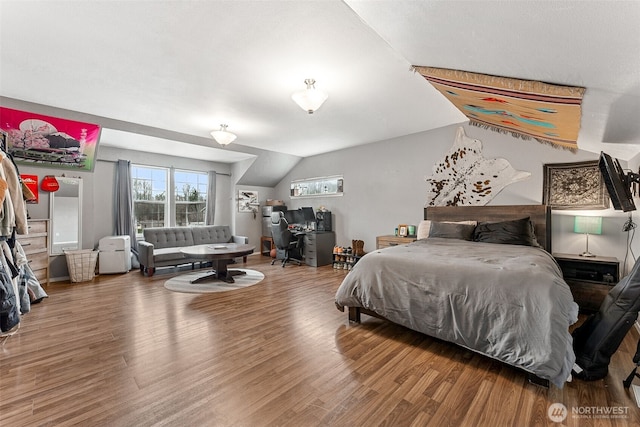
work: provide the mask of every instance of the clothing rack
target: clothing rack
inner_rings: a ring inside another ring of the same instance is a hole
[[[26,206],[26,186],[23,185],[18,168],[11,155],[0,146],[0,175],[4,188],[0,202],[4,211],[4,216],[0,222],[0,301],[4,310],[0,313],[0,338],[4,339],[0,344],[4,344],[7,337],[12,335],[20,328],[21,315],[30,312],[31,304],[38,302],[35,297],[36,293],[40,295],[40,299],[47,296],[29,265],[29,261],[19,242],[15,238],[15,234],[28,234],[28,220]]]

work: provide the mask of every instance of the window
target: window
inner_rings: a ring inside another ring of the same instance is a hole
[[[197,225],[204,225],[208,192],[208,173],[138,165],[131,165],[134,211],[137,233],[141,234],[143,229],[149,227],[159,227]],[[167,190],[173,186],[173,193]]]
[[[168,169],[132,165],[131,170],[132,177],[134,213],[136,225],[137,233],[142,233],[143,228],[152,227],[162,227],[170,225],[166,221],[169,216],[169,211],[167,194],[168,182]]]
[[[208,177],[207,173],[196,172],[180,170],[176,170],[174,174],[175,204],[175,222],[177,226],[200,225],[205,225],[205,217],[208,183]]]
[[[343,178],[340,174],[339,176],[330,176],[326,177],[310,178],[292,181],[290,188],[290,195],[292,198],[307,197],[341,196],[343,195]]]

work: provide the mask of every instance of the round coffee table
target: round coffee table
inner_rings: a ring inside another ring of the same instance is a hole
[[[234,282],[233,276],[247,274],[243,271],[239,270],[228,270],[227,265],[231,263],[235,257],[242,257],[253,253],[255,246],[246,244],[224,243],[219,244],[207,244],[191,246],[182,248],[180,251],[190,258],[201,258],[212,262],[213,270],[208,274],[191,281],[191,283],[200,283],[210,281],[218,280],[230,283]]]

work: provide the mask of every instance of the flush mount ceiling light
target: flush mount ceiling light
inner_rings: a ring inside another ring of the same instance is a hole
[[[224,124],[220,124],[220,130],[214,131],[211,132],[211,136],[221,145],[225,146],[229,144],[234,141],[238,137],[232,133],[227,131],[228,125]]]
[[[304,82],[308,87],[304,90],[297,92],[292,95],[292,99],[304,110],[311,114],[313,114],[324,102],[328,98],[327,94],[315,88],[315,79],[306,79]]]

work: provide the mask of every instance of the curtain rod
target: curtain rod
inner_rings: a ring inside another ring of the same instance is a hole
[[[98,162],[104,162],[113,163],[117,163],[117,161],[104,159],[97,159]],[[232,176],[231,173],[225,173],[215,172],[216,175],[228,176],[230,177]],[[167,166],[147,165],[144,166],[157,167],[166,168]]]

